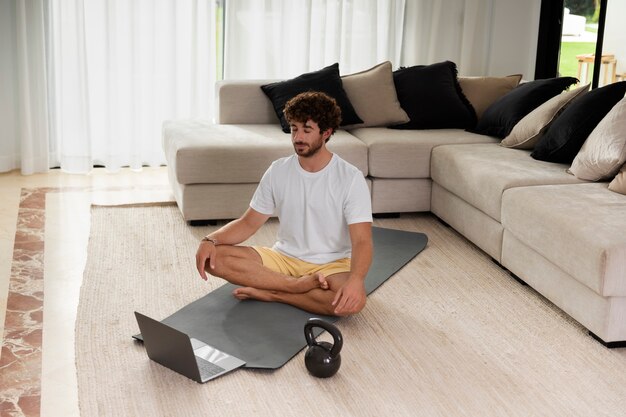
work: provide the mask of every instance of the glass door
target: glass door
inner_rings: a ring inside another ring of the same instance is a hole
[[[592,83],[592,89],[626,79],[626,30],[623,24],[623,18],[626,14],[626,1],[620,0],[564,0],[563,13],[558,65],[558,76],[572,76],[578,78],[582,84]]]
[[[592,83],[593,71],[598,35],[598,25],[600,6],[600,0],[564,0],[561,40],[559,56],[558,75],[563,76],[570,76],[578,78],[582,84]]]

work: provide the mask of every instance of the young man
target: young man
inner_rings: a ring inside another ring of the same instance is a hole
[[[341,111],[334,99],[320,92],[306,92],[293,98],[285,105],[284,114],[291,127],[291,138],[296,155],[276,160],[264,174],[247,210],[242,216],[202,239],[196,255],[196,264],[201,277],[206,280],[206,272],[240,286],[232,293],[239,299],[253,299],[286,303],[316,314],[345,316],[361,311],[366,302],[364,280],[371,263],[373,247],[371,229],[372,216],[369,190],[361,171],[326,149],[326,144],[341,122]],[[279,218],[277,241],[272,248],[235,246],[252,236],[273,214]]]

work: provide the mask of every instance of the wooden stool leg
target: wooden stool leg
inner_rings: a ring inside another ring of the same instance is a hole
[[[615,83],[616,81],[616,61],[613,61],[612,66],[612,83]]]
[[[581,76],[583,63],[580,59],[578,62],[578,66],[577,77],[580,81],[582,83],[584,82],[581,80]]]

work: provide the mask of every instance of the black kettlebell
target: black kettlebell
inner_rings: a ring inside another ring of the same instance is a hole
[[[310,318],[305,325],[304,330],[305,336],[308,346],[305,356],[305,365],[311,375],[321,378],[325,378],[333,376],[339,370],[341,363],[341,358],[340,353],[343,343],[342,335],[338,328],[328,322],[318,318]],[[333,344],[326,342],[317,342],[313,334],[313,327],[319,327],[327,331],[333,338]]]

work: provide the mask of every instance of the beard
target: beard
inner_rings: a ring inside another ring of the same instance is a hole
[[[295,151],[297,155],[305,158],[314,156],[321,148],[324,142],[322,135],[320,135],[319,140],[309,145],[303,142],[295,142],[293,145]],[[297,149],[299,145],[304,145],[305,147],[301,149]]]

